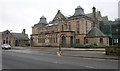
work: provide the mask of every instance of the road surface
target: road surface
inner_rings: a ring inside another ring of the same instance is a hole
[[[102,59],[96,59],[88,58],[76,57],[72,57],[60,56],[54,55],[44,52],[40,51],[42,52],[31,51],[27,50],[17,50],[14,49],[10,50],[2,50],[2,68],[5,69],[118,69],[118,60],[114,60]]]

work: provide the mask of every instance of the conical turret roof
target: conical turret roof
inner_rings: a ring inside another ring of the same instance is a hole
[[[39,23],[37,24],[47,24],[47,22],[45,16],[42,16],[40,19]]]
[[[77,9],[76,7],[75,12],[73,16],[84,15],[84,10],[81,6],[77,6]]]
[[[89,33],[85,36],[89,38],[96,37],[103,37],[107,36],[103,34],[98,28],[94,27],[88,32]]]

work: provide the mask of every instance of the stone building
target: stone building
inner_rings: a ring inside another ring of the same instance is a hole
[[[99,29],[100,28],[99,25],[100,24],[99,21],[102,21],[102,17],[99,10],[97,13],[95,7],[93,7],[93,12],[89,14],[85,14],[84,11],[84,9],[80,6],[79,6],[75,9],[75,13],[72,16],[68,17],[62,14],[60,10],[59,9],[57,13],[51,22],[47,23],[46,18],[43,16],[41,17],[39,22],[32,27],[31,44],[33,46],[55,46],[59,47],[57,46],[66,47],[73,47],[77,44],[83,45],[86,44],[85,37],[86,39],[86,36],[92,28],[96,27],[96,29]],[[108,46],[109,45],[107,42],[106,44],[101,44],[104,45]],[[98,38],[101,38],[101,36],[99,37],[98,35]],[[107,41],[106,39],[105,43]],[[107,38],[109,37],[104,37]],[[102,42],[104,43],[104,41]],[[100,43],[99,41],[98,43]],[[93,42],[92,44],[94,44]],[[94,38],[93,39],[94,41]]]
[[[3,31],[1,36],[2,38],[1,40],[1,44],[8,44],[12,46],[27,46],[29,43],[29,39],[27,34],[25,34],[25,28],[22,33],[11,33],[9,30]]]
[[[85,43],[88,44],[86,43],[90,44],[99,45],[100,46],[105,45],[109,46],[109,37],[103,34],[100,30],[95,27],[93,27],[85,37]]]
[[[0,32],[0,46],[2,43],[2,32]]]

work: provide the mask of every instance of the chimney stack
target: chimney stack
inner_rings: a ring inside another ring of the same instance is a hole
[[[94,26],[95,28],[97,23],[96,12],[96,8],[94,7],[92,8],[93,12],[93,18],[94,22]]]
[[[22,34],[26,34],[25,28],[24,30],[23,28]]]

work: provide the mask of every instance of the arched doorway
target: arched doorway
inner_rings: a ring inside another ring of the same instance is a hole
[[[64,36],[62,36],[62,47],[66,47],[66,37]]]

